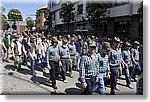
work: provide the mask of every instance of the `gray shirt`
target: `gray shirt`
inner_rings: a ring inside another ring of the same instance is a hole
[[[120,67],[121,64],[123,60],[122,57],[121,50],[120,49],[112,48],[110,52],[109,62],[111,67]]]
[[[50,46],[47,50],[47,63],[49,63],[49,61],[54,61],[58,62],[60,58],[59,53],[58,47]]]
[[[66,46],[61,46],[59,50],[60,57],[61,59],[65,58],[65,59],[70,57],[69,48]]]
[[[68,45],[69,51],[71,56],[75,56],[76,52],[76,49],[75,44],[73,44],[69,43]]]
[[[130,63],[131,65],[131,54],[129,50],[123,50],[122,53],[122,57],[125,63],[129,65]]]
[[[137,49],[133,49],[132,47],[131,52],[131,54],[132,58],[133,58],[137,61],[139,61],[139,51]]]

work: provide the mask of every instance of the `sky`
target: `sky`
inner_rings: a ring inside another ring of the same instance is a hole
[[[48,0],[0,0],[2,4],[5,9],[4,15],[5,14],[6,16],[11,9],[16,9],[20,10],[21,13],[26,15],[27,16],[23,16],[24,19],[28,17],[27,15],[35,14],[36,14],[36,9],[40,7],[48,4]],[[35,16],[31,16],[31,18],[35,19],[36,17]]]

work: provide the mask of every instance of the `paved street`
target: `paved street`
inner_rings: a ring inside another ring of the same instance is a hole
[[[73,70],[73,74],[74,78],[67,77],[68,83],[65,83],[61,81],[57,81],[58,90],[54,90],[51,86],[51,83],[47,81],[48,74],[48,70],[47,69],[47,73],[43,75],[43,74],[40,70],[40,68],[37,68],[36,73],[37,71],[37,77],[32,77],[32,75],[30,75],[30,69],[24,66],[22,66],[23,70],[17,70],[12,67],[13,63],[0,63],[0,69],[1,67],[0,76],[1,80],[0,81],[0,90],[4,90],[2,92],[2,94],[8,94],[6,95],[13,94],[44,94],[51,95],[49,94],[58,95],[80,95],[80,94],[83,90],[82,91],[81,86],[77,79],[78,77],[78,72],[74,71]],[[130,89],[124,85],[126,85],[124,78],[120,78],[122,79],[119,79],[118,84],[119,91],[117,91],[117,95],[122,94],[128,95],[135,94],[135,87],[136,85],[134,81],[132,84],[133,87],[134,85],[134,89]],[[107,94],[111,93],[110,92],[110,89],[108,84],[107,89]],[[94,95],[97,95],[99,93],[94,93]]]

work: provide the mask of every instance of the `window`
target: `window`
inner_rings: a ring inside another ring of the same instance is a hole
[[[115,34],[120,37],[129,38],[130,38],[131,30],[131,21],[121,21],[119,22],[115,22]]]
[[[79,5],[78,6],[78,14],[82,14],[83,12],[83,4]]]

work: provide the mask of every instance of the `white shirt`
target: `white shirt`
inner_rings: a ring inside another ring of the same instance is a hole
[[[18,55],[22,55],[22,45],[20,41],[15,42],[17,43],[18,51]],[[11,47],[13,47],[13,49],[15,45],[14,42],[11,44]]]

